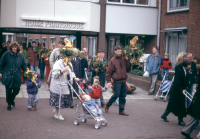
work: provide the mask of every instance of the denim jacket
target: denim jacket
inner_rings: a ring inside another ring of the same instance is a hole
[[[158,74],[160,69],[159,67],[161,64],[162,58],[159,54],[159,52],[155,57],[154,54],[152,54],[147,58],[146,62],[146,66],[147,70],[149,73],[150,74]]]

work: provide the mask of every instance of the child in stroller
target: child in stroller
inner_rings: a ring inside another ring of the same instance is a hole
[[[98,122],[101,121],[105,120],[102,118],[102,111],[94,101],[92,101],[90,96],[85,94],[85,95],[82,96],[83,101],[86,106],[90,111],[93,115],[95,119],[97,119]]]

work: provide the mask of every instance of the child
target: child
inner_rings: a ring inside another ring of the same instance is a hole
[[[95,102],[99,107],[100,108],[101,107],[101,103],[100,98],[102,94],[102,92],[106,92],[108,88],[108,86],[107,86],[103,88],[100,84],[99,86],[100,81],[99,83],[99,77],[97,76],[95,76],[93,81],[93,85],[88,87],[89,92],[91,97],[91,100]]]
[[[35,79],[32,83],[31,79],[28,79],[27,84],[26,82],[28,95],[29,96],[28,103],[28,110],[31,111],[32,109],[36,111],[37,110],[36,106],[38,102],[38,98],[39,99],[37,94],[38,92],[38,88],[42,87],[41,86],[41,81],[39,81],[37,77],[37,73],[35,72],[34,71],[33,76]]]
[[[89,94],[88,89],[88,85],[90,84],[87,83],[87,79],[83,79],[81,84],[80,85],[81,89],[87,94]]]
[[[102,116],[102,112],[100,108],[98,106],[94,101],[92,101],[90,96],[85,94],[85,95],[82,96],[83,101],[86,106],[88,109],[89,111],[90,109],[90,111],[93,115],[96,120],[98,121],[103,120]]]
[[[169,59],[169,54],[164,54],[164,58],[161,63],[160,68],[161,72],[162,70],[161,76],[162,81],[166,72],[166,74],[165,79],[168,80],[168,78],[169,68],[171,70],[172,69],[172,65],[170,60]]]

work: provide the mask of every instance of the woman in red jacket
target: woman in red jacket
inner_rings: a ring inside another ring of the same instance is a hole
[[[48,59],[45,55],[44,60],[44,61],[46,65],[46,82],[48,85],[48,90],[50,87],[50,82],[48,82],[48,79],[51,68],[50,69],[49,57]]]

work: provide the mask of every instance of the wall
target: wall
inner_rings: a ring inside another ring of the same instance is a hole
[[[90,31],[99,32],[100,16],[100,5],[96,3],[91,2],[75,1],[70,1],[56,0],[54,5],[54,0],[8,0],[2,0],[2,2],[1,7],[3,12],[1,13],[2,19],[1,24],[2,22],[1,27],[14,27],[43,28],[52,29],[73,30],[79,30]],[[69,23],[76,23],[74,22],[80,23],[84,22],[85,24],[83,29],[78,28],[62,28],[50,27],[28,26],[24,26],[26,24],[25,20],[22,20],[22,16],[33,19],[34,20],[40,21],[40,20],[44,21],[44,19],[55,21],[65,22],[66,21]],[[12,22],[8,22],[8,18],[9,16],[9,20]],[[12,1],[12,5],[11,3],[10,1]]]
[[[133,34],[153,35],[157,35],[157,24],[158,8],[154,7],[144,7],[136,6],[118,5],[107,5],[106,8],[106,33],[114,33]]]
[[[192,53],[194,54],[192,55],[199,56],[200,54],[200,15],[200,1],[198,0],[190,0],[189,10],[188,12],[176,13],[166,14],[167,12],[167,1],[162,1],[162,5],[161,22],[161,31],[162,31],[166,28],[187,27],[188,29],[188,35],[187,48],[187,52]],[[163,38],[165,38],[165,35],[162,39],[162,35],[160,39],[160,44],[161,48],[160,52],[163,57],[164,54],[164,49]],[[164,32],[163,34],[164,35]]]

